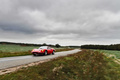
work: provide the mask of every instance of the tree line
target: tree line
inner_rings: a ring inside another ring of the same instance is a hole
[[[62,46],[59,44],[54,44],[56,45],[51,44],[47,44],[45,43],[41,44],[37,44],[25,43],[20,43],[10,42],[6,42],[2,41],[1,43],[0,41],[0,44],[4,44],[2,45],[7,44],[14,45],[27,46],[39,46],[37,47],[44,46],[48,46],[60,48],[60,47],[71,48],[80,48],[82,46]]]
[[[120,50],[120,44],[113,44],[109,45],[83,45],[82,44],[81,49],[96,49],[109,50]]]
[[[21,43],[9,42],[0,42],[0,44],[9,44],[14,45],[27,46],[46,46],[57,47],[58,48],[62,46],[59,44],[55,44],[55,45],[43,43],[44,44],[35,44],[25,43]]]

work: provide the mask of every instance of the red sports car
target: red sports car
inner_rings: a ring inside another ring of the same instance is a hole
[[[34,49],[30,52],[35,56],[39,55],[44,54],[42,55],[53,54],[54,56],[55,51],[56,50],[48,46],[42,46],[37,49]]]

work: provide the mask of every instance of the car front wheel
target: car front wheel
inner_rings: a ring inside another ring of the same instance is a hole
[[[55,51],[54,52],[53,50],[52,55],[54,55]]]
[[[36,53],[34,53],[33,56],[38,56],[38,54]]]

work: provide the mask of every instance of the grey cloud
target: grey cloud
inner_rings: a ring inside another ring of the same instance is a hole
[[[7,35],[12,36],[14,32],[14,39],[15,37],[15,33],[19,34],[20,35],[22,39],[27,38],[31,38],[31,36],[34,36],[36,40],[46,39],[46,38],[51,40],[52,38],[57,40],[60,41],[57,39],[63,39],[67,40],[67,39],[71,40],[72,44],[76,44],[76,42],[77,38],[82,43],[84,43],[83,39],[84,40],[89,43],[90,40],[92,40],[96,43],[99,42],[104,41],[104,44],[108,39],[113,40],[120,39],[120,37],[115,34],[119,34],[120,28],[120,10],[120,1],[118,0],[70,0],[58,0],[60,1],[52,0],[11,0],[13,1],[7,0],[1,0],[0,3],[0,30],[2,30],[2,33],[6,32],[10,33]],[[3,36],[0,36],[2,39],[2,37],[6,39],[7,41],[7,37]],[[20,39],[16,35],[16,38]],[[32,41],[30,42],[34,42],[34,40]],[[77,42],[79,45],[80,43]],[[8,34],[3,34],[6,35]]]

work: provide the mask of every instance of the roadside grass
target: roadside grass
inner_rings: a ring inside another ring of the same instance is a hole
[[[19,56],[32,55],[31,52],[32,49],[28,51],[15,52],[4,52],[0,51],[0,58],[7,57]],[[65,51],[72,50],[74,49],[66,49],[68,48],[64,49],[58,49],[60,48],[56,49],[56,52]]]
[[[52,61],[47,62],[34,66],[26,68],[24,68],[18,71],[11,73],[3,75],[0,76],[0,80],[33,80],[119,80],[120,78],[120,65],[116,64],[113,60],[114,59],[110,58],[107,57],[103,54],[97,51],[88,50],[84,50],[80,52],[77,52],[79,53],[69,55],[65,57],[60,57],[56,59],[50,60]]]

